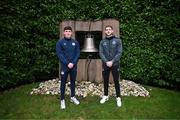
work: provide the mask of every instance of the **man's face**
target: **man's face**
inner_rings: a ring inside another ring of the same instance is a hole
[[[72,34],[72,31],[70,30],[64,30],[64,37],[67,38],[71,38]]]
[[[107,27],[106,26],[105,31],[106,36],[112,36],[113,35],[113,31],[111,27]]]

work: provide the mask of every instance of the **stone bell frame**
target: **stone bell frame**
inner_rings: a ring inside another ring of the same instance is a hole
[[[91,59],[91,63],[88,65],[87,66],[88,59],[79,59],[79,61],[77,67],[77,80],[78,82],[83,81],[88,81],[96,83],[101,83],[103,82],[102,71],[102,63],[100,59]],[[102,31],[102,40],[105,36],[104,31],[105,30],[105,26],[110,25],[113,27],[114,35],[118,37],[119,37],[119,32],[120,34],[119,27],[119,21],[115,19],[105,19],[103,20],[95,21],[91,21],[91,23],[90,31]],[[84,21],[76,20],[78,21],[70,20],[65,20],[67,21],[62,21],[60,24],[59,30],[60,32],[60,36],[58,37],[62,38],[63,36],[63,30],[65,26],[71,26],[72,28],[73,33],[72,38],[76,39],[75,32],[78,31],[89,31],[89,23],[90,21]],[[110,81],[108,82],[112,83],[113,82],[112,75],[111,73],[110,76]],[[60,76],[60,63],[59,65],[59,78]],[[96,46],[97,48],[100,46]],[[95,39],[94,41],[96,41]],[[87,54],[89,54],[88,52]]]

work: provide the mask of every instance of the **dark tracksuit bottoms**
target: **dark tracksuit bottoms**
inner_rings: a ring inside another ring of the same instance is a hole
[[[62,70],[61,75],[61,84],[60,88],[61,94],[61,99],[62,101],[65,97],[65,93],[66,83],[68,76],[69,73],[70,77],[70,83],[71,93],[71,97],[75,96],[75,84],[77,73],[77,67],[75,66],[71,69],[67,68],[63,70],[62,68],[61,72]]]
[[[104,71],[103,69],[102,73],[104,81],[104,95],[107,96],[108,96],[109,79],[110,73],[112,71],[113,80],[115,85],[116,95],[116,97],[120,97],[120,91],[119,76],[120,76],[119,71],[119,66],[118,65],[114,66],[113,65],[110,69],[109,67],[104,64],[106,63],[103,63],[103,67]]]

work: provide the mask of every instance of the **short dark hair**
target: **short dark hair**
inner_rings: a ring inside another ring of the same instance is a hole
[[[110,25],[108,25],[104,28],[107,29],[105,28],[110,27],[112,29],[114,28]]]
[[[71,30],[72,32],[72,27],[68,26],[66,26],[65,28],[64,26],[64,31],[67,30]]]

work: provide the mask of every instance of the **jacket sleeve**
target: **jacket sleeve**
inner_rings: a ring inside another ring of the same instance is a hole
[[[116,51],[116,55],[115,56],[112,60],[113,63],[117,61],[119,61],[120,58],[122,54],[122,42],[120,38],[119,41],[116,43],[118,43]]]
[[[66,58],[63,53],[62,48],[60,41],[59,40],[56,44],[56,54],[61,62],[66,65],[68,64],[68,62]]]
[[[101,40],[99,47],[99,52],[100,58],[101,58],[103,62],[107,62],[108,61],[104,54],[102,41]]]
[[[72,61],[73,64],[77,64],[79,56],[80,56],[80,49],[79,44],[80,43],[76,42],[76,46],[75,53],[74,57]]]

